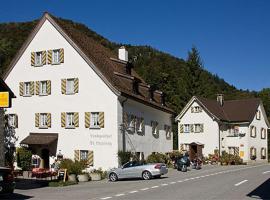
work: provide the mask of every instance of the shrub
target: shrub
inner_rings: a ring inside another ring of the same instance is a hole
[[[118,157],[121,164],[122,165],[130,161],[131,156],[132,158],[132,153],[130,152],[118,151]]]
[[[159,153],[152,153],[152,154],[148,156],[146,162],[149,163],[162,163],[169,164],[171,160],[167,155]]]
[[[23,147],[17,149],[17,162],[18,166],[22,168],[23,171],[30,170],[31,170],[32,155],[31,151]]]
[[[241,159],[239,155],[234,155],[226,153],[228,152],[222,151],[222,155],[220,157],[220,162],[223,164],[227,164],[236,165],[243,164],[243,160]]]
[[[99,169],[95,169],[90,173],[99,173],[101,175],[101,179],[105,179],[107,176],[107,171],[103,171],[100,167]]]
[[[60,168],[65,169],[67,169],[67,173],[70,174],[75,174],[77,175],[82,174],[82,171],[85,167],[85,161],[76,161],[74,162],[73,160],[69,159],[63,159],[60,164]]]

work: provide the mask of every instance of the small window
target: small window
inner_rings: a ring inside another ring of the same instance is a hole
[[[24,85],[24,96],[31,96],[30,90],[31,84],[30,82],[25,82]]]
[[[166,137],[167,139],[171,137],[171,126],[167,125],[164,125],[164,129],[166,134]]]
[[[74,94],[75,93],[74,88],[75,83],[75,79],[67,79],[66,82],[66,94]]]
[[[84,161],[88,159],[88,151],[86,150],[80,150],[80,160],[84,160]]]
[[[199,124],[194,124],[194,132],[197,133],[201,132],[201,125]]]
[[[266,159],[266,148],[261,148],[261,159]]]
[[[74,118],[74,113],[66,113],[66,128],[74,128],[75,127]]]
[[[261,139],[266,139],[266,130],[267,129],[263,128],[261,130]]]
[[[155,135],[157,135],[159,131],[158,130],[158,122],[154,121],[151,122],[152,129],[152,133]]]
[[[100,128],[99,119],[99,112],[91,112],[90,127],[91,128]]]
[[[188,124],[184,124],[184,133],[189,133],[190,131],[190,125]]]
[[[9,114],[8,116],[8,120],[9,126],[15,128],[16,126],[16,115],[14,114]]]
[[[194,109],[195,114],[196,113],[200,112],[200,107],[199,106],[195,106]]]
[[[57,50],[53,50],[52,53],[52,64],[59,64],[60,62],[60,51],[58,48]]]
[[[39,95],[47,95],[47,81],[40,81],[40,88],[38,89],[40,89],[39,93],[41,94]]]
[[[42,64],[42,52],[36,52],[35,55],[35,66],[41,66]]]
[[[255,138],[256,136],[256,127],[255,126],[251,126],[250,129],[250,136]]]
[[[47,113],[40,113],[39,117],[40,115],[39,123],[40,121],[39,127],[42,128],[47,128],[48,127],[47,120]]]
[[[256,119],[259,120],[261,119],[261,111],[259,110],[257,110],[256,115]]]

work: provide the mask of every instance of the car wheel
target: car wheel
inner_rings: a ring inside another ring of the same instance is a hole
[[[109,176],[109,180],[113,182],[117,181],[118,179],[117,174],[115,173],[111,173]]]
[[[148,171],[144,171],[142,174],[142,178],[145,180],[147,180],[151,179],[152,176],[150,172]]]

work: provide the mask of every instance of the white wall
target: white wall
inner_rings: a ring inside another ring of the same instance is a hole
[[[262,110],[262,106],[261,104],[258,108],[258,109],[261,113],[261,119],[259,120],[256,119],[256,114],[254,117],[252,122],[251,123],[247,132],[248,141],[248,145],[246,147],[248,158],[250,157],[250,149],[251,147],[255,147],[257,151],[257,161],[262,161],[261,158],[261,148],[263,147],[267,149],[266,152],[268,152],[267,139],[268,141],[268,134],[266,134],[266,139],[261,139],[261,128],[265,128],[267,133],[267,129],[268,127],[265,121]],[[250,136],[250,128],[251,126],[255,126],[257,131],[256,137],[254,138]],[[266,155],[266,159],[268,157],[267,153]],[[266,161],[268,160],[263,160]]]
[[[178,139],[179,149],[181,144],[188,144],[194,142],[198,142],[204,144],[203,153],[204,156],[208,156],[208,154],[213,154],[215,149],[219,149],[219,130],[218,123],[212,119],[209,114],[204,111],[197,113],[191,113],[191,107],[197,106],[201,106],[195,101],[194,101],[187,110],[178,123],[178,129],[179,130],[180,126],[180,124],[204,124],[204,132],[202,133],[181,133],[178,131]]]
[[[164,112],[145,105],[129,99],[124,104],[124,112],[140,117],[144,117],[145,127],[145,135],[140,135],[136,133],[126,133],[126,144],[127,150],[139,152],[144,152],[145,158],[153,152],[161,152],[165,153],[173,150],[173,132],[169,140],[166,136],[164,129],[164,124],[171,126],[171,114],[166,113]],[[151,121],[157,121],[159,129],[159,137],[154,137],[152,133]],[[122,147],[122,139],[119,143],[119,149],[123,148]],[[122,138],[122,133],[120,133],[119,138]]]
[[[10,113],[17,113],[19,120],[19,128],[15,130],[19,138],[18,145],[22,139],[29,135],[29,132],[48,133],[59,133],[57,151],[61,150],[65,157],[74,158],[74,149],[87,150],[94,150],[94,166],[106,168],[113,167],[118,165],[117,156],[118,143],[117,138],[118,129],[117,124],[117,97],[97,75],[72,47],[47,20],[39,31],[5,81],[18,98],[13,100],[13,107],[7,111]],[[46,65],[42,67],[32,67],[30,61],[32,51],[36,52],[42,50],[56,49],[59,48],[64,48],[64,63],[60,65]],[[19,96],[19,82],[30,81],[40,81],[42,80],[51,80],[51,95],[47,96],[42,96],[23,97]],[[84,117],[84,112],[90,112],[92,111],[101,111],[105,112],[105,128],[97,130],[93,130],[85,128]],[[61,94],[61,78],[79,78],[79,93],[74,95],[65,95]],[[61,112],[79,112],[79,128],[73,129],[69,129],[61,128]],[[52,126],[48,129],[39,129],[35,127],[35,113],[41,112],[51,113],[52,117]],[[102,145],[96,143],[103,142]],[[95,137],[100,136],[104,138]]]

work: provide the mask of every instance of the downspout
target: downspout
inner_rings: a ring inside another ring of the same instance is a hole
[[[122,110],[122,138],[123,152],[126,152],[126,143],[125,130],[126,132],[124,125],[124,103],[129,99],[127,98],[121,102]]]

